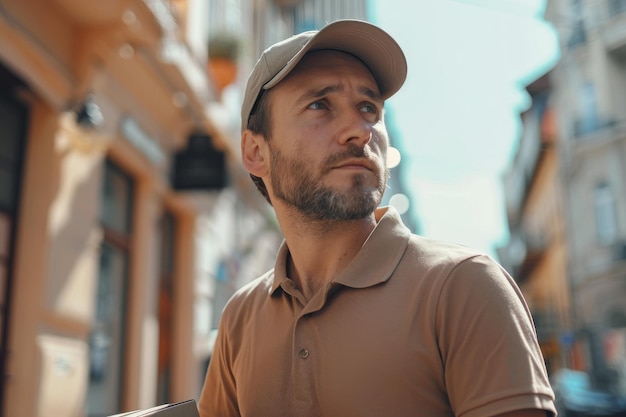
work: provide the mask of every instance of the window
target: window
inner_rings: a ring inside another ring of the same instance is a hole
[[[617,227],[617,216],[615,204],[615,200],[612,189],[608,183],[603,181],[596,185],[594,192],[594,204],[596,223],[596,229],[598,241],[603,244],[608,244],[612,243],[616,240],[618,232]]]
[[[120,412],[122,404],[124,358],[126,302],[129,257],[129,246],[131,231],[131,219],[133,191],[133,180],[108,160],[105,164],[104,181],[101,198],[101,221],[104,233],[104,240],[101,247],[99,272],[96,295],[94,320],[92,324],[89,343],[90,351],[90,371],[87,398],[88,415],[91,417],[111,415]]]
[[[599,120],[597,108],[597,101],[595,87],[593,83],[588,81],[580,88],[579,105],[579,111],[580,117],[576,120],[575,132],[576,136],[583,136],[594,132],[601,128],[601,124]]]
[[[158,311],[159,340],[157,386],[157,403],[162,404],[171,402],[172,347],[174,325],[173,321],[174,317],[174,273],[175,221],[174,216],[167,211],[160,222],[160,258],[159,281]]]
[[[3,208],[7,210],[16,206],[18,180],[21,157],[20,148],[23,139],[26,116],[26,111],[24,107],[11,98],[6,96],[0,96],[0,120],[2,128],[0,131],[0,209]]]
[[[28,108],[19,98],[16,93],[17,89],[25,88],[24,84],[16,78],[4,67],[0,65],[0,215],[0,379],[0,415],[3,415],[4,401],[4,388],[9,381],[7,377],[6,362],[11,309],[11,291],[13,284],[13,268],[15,245],[16,229],[18,222],[21,181],[23,166],[23,156],[28,120]]]
[[[571,32],[568,41],[567,45],[569,48],[573,48],[579,45],[584,44],[587,40],[587,36],[584,23],[583,15],[583,9],[581,0],[571,0],[571,13],[572,19],[570,23],[571,28]]]

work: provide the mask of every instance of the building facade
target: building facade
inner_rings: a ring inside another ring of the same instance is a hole
[[[562,57],[554,72],[555,93],[558,98],[558,119],[563,158],[562,172],[568,216],[570,264],[569,269],[575,312],[577,365],[590,373],[595,387],[626,393],[626,371],[624,367],[626,331],[626,256],[623,250],[626,227],[626,182],[626,166],[624,162],[626,148],[625,53],[626,2],[617,0],[598,2],[578,0],[570,2],[557,1],[548,3],[547,18],[553,21],[561,36]]]
[[[529,85],[526,89],[532,101],[530,108],[521,114],[523,132],[513,162],[504,175],[504,186],[508,220],[511,238],[507,246],[499,248],[499,257],[502,263],[515,277],[533,314],[539,342],[549,374],[571,363],[571,347],[568,343],[572,329],[570,293],[567,275],[567,251],[563,205],[563,192],[561,184],[557,135],[549,75],[544,75]]]
[[[20,2],[11,0],[0,3],[0,194],[0,416],[101,416],[195,397],[199,392],[210,349],[217,266],[209,262],[251,234],[268,238],[259,250],[238,254],[239,270],[223,270],[232,276],[255,267],[265,270],[261,251],[278,240],[277,233],[254,199],[245,197],[232,140],[208,109],[217,115],[222,104],[217,79],[208,66],[207,47],[208,21],[208,2],[144,0],[93,2],[66,0]],[[224,219],[225,202],[236,200],[238,209],[219,231],[207,227],[207,218]]]
[[[570,352],[560,365],[588,373],[593,388],[616,393],[626,394],[626,263],[625,239],[626,227],[626,99],[626,0],[595,1],[591,0],[548,0],[545,18],[553,24],[560,37],[561,57],[556,66],[546,75],[549,115],[553,120],[551,156],[556,162],[550,170],[551,189],[530,182],[529,200],[513,202],[516,209],[523,213],[533,208],[532,193],[543,189],[542,210],[554,210],[550,222],[543,222],[539,228],[538,248],[531,264],[519,261],[523,268],[530,268],[527,280],[555,282],[564,294],[552,294],[554,307],[565,307],[569,301],[570,319],[563,322],[567,331],[560,339],[559,347]],[[554,232],[561,229],[562,244],[556,252],[551,249]],[[541,266],[550,255],[554,267],[546,270]],[[517,175],[517,182],[524,182],[528,177],[521,169]],[[543,311],[538,310],[537,325],[540,333]],[[536,176],[545,164],[540,157],[538,161],[539,170],[531,171]],[[560,283],[562,271],[566,270],[567,286]],[[533,95],[533,108],[542,102],[539,96]],[[531,305],[535,304],[536,297],[530,294]],[[527,246],[526,259],[533,253]],[[528,281],[521,286],[536,286]],[[534,130],[525,123],[524,128]]]

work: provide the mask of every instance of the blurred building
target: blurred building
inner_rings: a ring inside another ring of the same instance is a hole
[[[33,1],[0,1],[0,277],[0,416],[100,416],[194,397],[199,391],[213,334],[212,317],[216,278],[228,276],[234,283],[246,272],[266,270],[281,237],[259,202],[249,192],[228,132],[208,109],[219,116],[222,89],[227,86],[229,73],[217,72],[210,64],[207,45],[209,2],[201,0],[176,1],[148,0],[89,2],[71,0]],[[208,226],[207,217],[222,224],[217,230]],[[240,249],[252,238],[256,238],[254,249]]]
[[[516,279],[532,312],[540,345],[549,373],[553,372],[569,364],[570,348],[567,344],[572,330],[570,299],[567,275],[567,252],[565,236],[557,136],[549,75],[544,75],[526,87],[532,101],[531,107],[521,114],[523,132],[512,164],[504,175],[504,185],[507,216],[511,237],[508,245],[498,250],[500,260]]]
[[[566,247],[558,250],[567,252],[566,265],[572,315],[571,334],[561,341],[561,347],[572,347],[569,366],[589,373],[594,389],[626,394],[626,243],[626,50],[626,0],[548,0],[545,19],[553,23],[560,37],[561,59],[547,76],[549,116],[554,119],[553,153],[557,162],[558,180],[554,179],[553,196],[545,195],[548,206],[560,207],[562,220],[554,215],[552,222],[563,224]],[[543,272],[539,280],[560,282],[562,260],[558,268]],[[540,231],[541,237],[562,226],[546,223]],[[539,263],[546,257],[546,240],[540,239]],[[512,204],[522,211],[533,205],[518,200]],[[566,294],[555,298],[552,304],[565,306]],[[516,182],[526,182],[525,171],[519,170]],[[534,108],[541,103],[541,99],[532,93]],[[525,129],[533,130],[532,124],[524,123]],[[542,311],[538,308],[538,321],[540,325]],[[525,254],[527,258],[531,252],[527,244]],[[558,195],[561,203],[552,202]]]
[[[569,272],[575,309],[576,341],[576,366],[590,372],[595,387],[626,392],[626,252],[624,243],[626,239],[626,163],[626,30],[626,0],[613,0],[598,2],[577,0],[568,2],[549,1],[546,18],[554,23],[561,36],[562,58],[553,72],[554,93],[558,99],[558,115],[562,160],[562,174],[568,219]]]

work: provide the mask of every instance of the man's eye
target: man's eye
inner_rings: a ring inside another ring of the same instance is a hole
[[[361,105],[360,110],[367,113],[377,114],[378,113],[378,109],[376,106],[369,103],[365,103]]]
[[[320,100],[312,103],[308,106],[309,109],[318,110],[326,109],[327,107],[326,103]]]

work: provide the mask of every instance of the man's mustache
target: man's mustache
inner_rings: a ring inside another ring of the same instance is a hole
[[[345,160],[355,158],[363,158],[369,161],[373,161],[371,157],[366,153],[365,148],[352,143],[346,146],[348,147],[344,151],[331,155],[325,159],[324,164],[325,171],[330,171],[334,166],[338,165]]]

